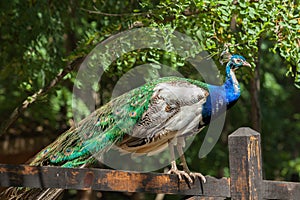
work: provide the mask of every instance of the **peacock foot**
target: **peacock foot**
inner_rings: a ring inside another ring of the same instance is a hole
[[[178,177],[180,181],[184,178],[185,178],[191,183],[193,183],[196,178],[199,177],[205,184],[206,180],[205,176],[200,173],[194,172],[190,172],[190,170],[186,167],[184,167],[184,170],[178,170],[177,166],[175,161],[172,161],[171,164],[171,169],[166,173],[171,174],[176,174]]]
[[[181,179],[182,181],[184,176],[190,183],[193,183],[193,181],[191,177],[187,172],[180,170],[172,168],[166,173],[171,174],[176,174],[181,182]]]

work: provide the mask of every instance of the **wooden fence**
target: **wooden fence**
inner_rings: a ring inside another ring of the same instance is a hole
[[[0,186],[6,187],[9,186],[21,187],[21,186],[37,188],[57,188],[83,190],[88,189],[104,191],[125,192],[139,192],[154,193],[177,194],[188,196],[186,199],[190,200],[217,199],[217,200],[229,198],[236,200],[263,199],[281,199],[296,200],[300,199],[300,183],[278,181],[262,180],[262,165],[260,139],[260,134],[249,128],[240,128],[229,136],[229,152],[230,178],[225,178],[217,179],[206,175],[207,182],[203,184],[197,179],[194,184],[189,184],[184,181],[180,181],[176,175],[172,175],[156,173],[144,173],[128,171],[86,168],[39,167],[24,165],[14,165],[0,164]]]

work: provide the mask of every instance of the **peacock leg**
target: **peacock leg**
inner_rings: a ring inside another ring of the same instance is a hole
[[[194,178],[194,181],[196,177],[199,177],[205,184],[206,180],[205,176],[200,173],[195,172],[191,172],[189,169],[187,164],[186,161],[183,150],[182,146],[179,143],[177,146],[177,150],[180,156],[180,160],[182,164],[183,168],[183,172],[184,170],[189,176]],[[192,180],[191,178],[188,180],[191,180],[190,182],[194,182]]]
[[[186,171],[178,170],[176,163],[174,148],[174,145],[170,143],[168,145],[169,147],[171,159],[171,169],[166,173],[171,174],[176,174],[181,182],[182,178],[183,180],[182,176],[183,177],[187,178],[189,182],[193,182],[192,178],[190,176]]]

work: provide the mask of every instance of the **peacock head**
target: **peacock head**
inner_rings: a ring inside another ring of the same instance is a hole
[[[227,66],[228,66],[233,70],[235,70],[243,66],[251,67],[251,66],[246,60],[243,56],[239,55],[232,55],[230,58],[228,64],[227,62]]]
[[[239,55],[232,55],[227,51],[229,50],[226,50],[222,52],[220,56],[220,60],[221,64],[227,63],[227,65],[230,69],[235,70],[243,66],[246,66],[251,67],[251,66],[246,60],[243,56]]]

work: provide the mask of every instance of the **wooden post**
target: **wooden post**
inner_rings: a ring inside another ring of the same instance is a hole
[[[262,163],[261,156],[260,135],[259,133],[249,128],[240,128],[230,135],[228,139],[229,145],[229,155],[230,173],[231,181],[230,185],[231,195],[231,199],[236,200],[259,200],[263,198],[261,193],[262,183]]]

